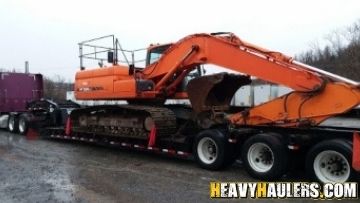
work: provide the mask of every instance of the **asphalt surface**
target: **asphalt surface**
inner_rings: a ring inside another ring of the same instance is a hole
[[[242,182],[251,181],[256,181],[248,176],[239,162],[224,171],[214,172],[200,169],[193,160],[168,157],[150,153],[119,149],[112,149],[100,146],[68,141],[46,140],[42,139],[30,140],[23,136],[0,131],[0,202],[125,202],[216,202],[209,198],[209,181],[216,181]],[[301,180],[302,175],[294,175],[289,178]],[[285,202],[282,200],[265,200],[262,202]],[[241,202],[258,202],[254,200],[241,200]],[[305,202],[305,200],[297,200],[291,202]]]

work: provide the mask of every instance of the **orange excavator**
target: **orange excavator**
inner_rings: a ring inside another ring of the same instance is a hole
[[[280,161],[285,162],[290,158],[284,158],[284,150],[288,150],[286,146],[291,146],[290,141],[283,145],[284,140],[289,140],[287,134],[314,134],[298,132],[299,129],[313,129],[329,118],[344,114],[360,104],[360,94],[359,83],[296,61],[281,53],[268,50],[244,41],[232,33],[218,33],[189,35],[175,43],[160,45],[152,45],[147,49],[146,68],[138,68],[134,62],[123,65],[119,63],[118,51],[124,51],[115,39],[114,47],[108,50],[108,61],[111,66],[86,70],[81,63],[81,71],[76,73],[75,94],[76,99],[85,100],[126,100],[129,105],[101,105],[74,110],[71,114],[72,133],[87,133],[127,139],[136,139],[145,142],[155,135],[158,141],[148,146],[162,145],[162,138],[176,141],[189,139],[192,147],[187,151],[194,153],[202,168],[217,169],[234,159],[228,152],[220,153],[223,145],[216,136],[224,132],[217,130],[218,126],[232,126],[238,134],[246,129],[248,133],[244,136],[234,135],[226,135],[226,143],[231,139],[241,144],[245,164],[251,174],[258,178],[267,178],[278,177],[284,173],[286,166],[281,166]],[[317,152],[307,156],[309,171],[321,181],[348,181],[358,167],[358,155],[354,156],[337,152],[330,156],[318,157],[318,148],[325,149],[329,146],[338,146],[342,149],[353,148],[352,139],[357,137],[348,136],[345,140],[351,140],[351,148],[348,141],[339,143],[338,138],[334,135],[330,141],[323,137],[315,139],[328,142],[320,146],[305,145]],[[254,77],[269,82],[290,87],[294,91],[260,105],[241,109],[237,111],[231,110],[230,102],[234,94],[241,86],[249,85]],[[221,73],[210,75],[201,75],[202,64],[214,64],[240,74]],[[165,99],[189,99],[192,106],[181,109],[164,105]],[[336,164],[326,164],[324,173],[322,165],[329,158],[340,161]],[[190,132],[182,133],[189,120],[193,121]],[[319,158],[321,166],[317,171],[314,162]],[[195,71],[199,74],[189,81],[188,76]],[[196,133],[191,139],[180,135]],[[256,140],[260,140],[266,145],[256,145]],[[80,43],[80,47],[88,45],[87,41]],[[276,159],[277,153],[282,153],[282,158]],[[265,161],[260,157],[268,157]],[[347,166],[353,164],[353,169]],[[275,130],[265,131],[270,128]],[[225,157],[220,161],[221,156]],[[185,117],[183,112],[187,112]]]
[[[210,35],[206,34],[197,34],[188,36],[176,43],[149,47],[147,65],[143,70],[139,70],[134,67],[128,67],[117,65],[111,67],[85,71],[81,71],[76,74],[75,94],[77,99],[89,100],[124,99],[130,101],[148,101],[172,98],[179,99],[189,98],[198,113],[207,108],[214,108],[217,104],[211,104],[211,101],[205,101],[209,94],[215,94],[215,97],[221,97],[225,89],[218,88],[218,92],[210,92],[216,87],[209,85],[205,86],[198,82],[191,83],[187,92],[179,92],[177,88],[188,74],[190,72],[202,64],[214,64],[244,74],[256,77],[263,80],[292,88],[294,92],[261,105],[229,116],[231,122],[238,125],[261,125],[266,124],[288,126],[294,126],[304,124],[317,125],[328,118],[345,112],[359,105],[360,98],[359,83],[297,62],[290,57],[255,46],[240,39],[232,33],[219,33],[226,36],[215,33]],[[251,82],[245,77],[241,77],[243,86]],[[197,89],[201,89],[205,94],[200,98]],[[221,98],[225,101],[232,98],[233,94],[228,94],[229,98]],[[154,56],[160,56],[158,61],[153,61]],[[222,80],[217,83],[228,83]],[[201,99],[205,102],[200,102],[196,99]],[[205,83],[205,80],[198,78]],[[235,91],[240,86],[236,86]]]

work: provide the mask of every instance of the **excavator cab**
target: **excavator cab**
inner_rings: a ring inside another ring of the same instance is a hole
[[[163,54],[172,44],[164,44],[162,45],[150,45],[150,47],[148,48],[146,60],[146,67],[158,61]]]

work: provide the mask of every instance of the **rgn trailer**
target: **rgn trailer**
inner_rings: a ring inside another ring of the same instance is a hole
[[[201,167],[212,170],[220,169],[232,164],[240,154],[247,172],[257,179],[275,180],[287,172],[289,163],[294,159],[293,154],[305,155],[302,163],[311,177],[321,182],[342,182],[358,180],[360,168],[360,137],[357,133],[360,129],[358,115],[354,108],[360,104],[360,83],[295,61],[282,53],[271,51],[246,42],[231,33],[217,33],[205,34],[201,33],[187,36],[175,43],[152,45],[147,48],[147,56],[144,68],[138,67],[134,57],[136,51],[123,50],[113,35],[86,41],[80,44],[80,69],[75,76],[75,98],[82,100],[126,100],[129,105],[97,105],[90,107],[77,109],[71,112],[66,127],[53,127],[44,129],[42,135],[54,138],[86,141],[172,154],[177,155],[193,155]],[[249,108],[234,108],[229,105],[236,90],[253,82],[251,76],[274,83],[284,85],[294,90],[288,94]],[[227,68],[240,74],[223,73],[203,76],[202,64],[213,64]],[[172,105],[164,104],[166,99],[189,99],[192,106]],[[98,60],[100,68],[86,70],[82,59],[90,58]],[[113,47],[98,46],[90,43],[105,38],[112,39]],[[126,64],[120,64],[118,51],[125,56],[128,51],[132,55],[131,60],[125,60]],[[331,119],[335,122],[354,124],[346,126],[327,125],[326,122]],[[99,53],[107,53],[108,63],[104,65],[105,57],[100,57]],[[84,52],[85,47],[93,48],[95,52],[89,53]],[[192,79],[186,82],[189,75]]]

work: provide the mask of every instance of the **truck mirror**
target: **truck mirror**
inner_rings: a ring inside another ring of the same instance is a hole
[[[108,52],[107,53],[107,59],[108,63],[113,63],[114,61],[114,52],[110,51]]]
[[[135,66],[132,64],[130,64],[129,67],[129,75],[133,75],[135,71]]]

